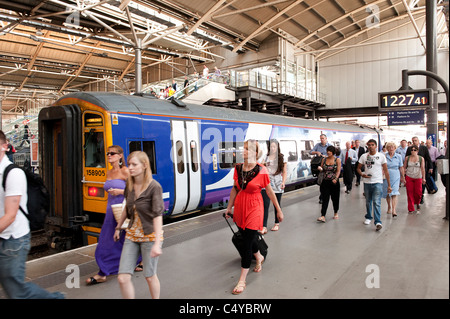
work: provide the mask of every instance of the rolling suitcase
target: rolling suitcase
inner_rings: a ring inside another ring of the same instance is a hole
[[[242,235],[239,231],[235,232],[232,227],[228,220],[225,216],[225,212],[223,215],[228,225],[233,233],[232,240],[232,242],[238,251],[242,259],[243,250],[244,246]],[[259,248],[260,253],[264,256],[265,260],[267,258],[268,246],[265,241],[262,235],[258,233],[257,236],[257,244]],[[254,255],[252,258],[255,259]]]

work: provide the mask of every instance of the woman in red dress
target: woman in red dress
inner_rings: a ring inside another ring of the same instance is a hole
[[[253,254],[255,256],[256,264],[253,272],[261,272],[264,258],[258,249],[256,241],[257,232],[263,228],[264,206],[261,191],[264,187],[268,196],[276,208],[278,219],[281,222],[283,218],[283,214],[271,186],[267,169],[256,162],[259,151],[259,146],[257,140],[249,140],[244,143],[244,153],[243,151],[244,164],[236,164],[234,175],[234,185],[231,191],[226,213],[227,219],[230,215],[234,204],[234,214],[233,219],[244,239],[245,253],[241,260],[241,274],[238,283],[232,291],[233,294],[239,294],[243,292],[246,286],[246,276],[248,274]]]

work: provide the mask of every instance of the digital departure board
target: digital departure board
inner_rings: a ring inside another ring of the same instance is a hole
[[[391,92],[380,92],[378,95],[378,99],[379,111],[385,111],[383,112],[391,111],[404,110],[423,109],[431,107],[432,103],[432,89],[422,89],[420,90],[403,90]]]

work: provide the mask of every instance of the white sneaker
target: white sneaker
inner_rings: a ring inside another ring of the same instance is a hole
[[[364,222],[365,225],[370,225],[371,221],[370,219],[366,219]]]
[[[376,226],[376,231],[378,231],[382,229],[382,224],[381,223],[377,223]]]

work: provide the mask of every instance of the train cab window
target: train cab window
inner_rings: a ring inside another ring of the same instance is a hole
[[[197,173],[199,165],[197,153],[197,143],[193,140],[191,140],[190,145],[190,153],[192,161],[191,165],[192,167],[192,171]]]
[[[153,141],[129,141],[128,145],[129,147],[129,153],[131,153],[135,151],[143,151],[148,155],[150,163],[150,167],[152,172],[152,174],[157,174],[156,159],[155,154],[155,142]]]
[[[220,161],[220,168],[225,169],[229,168],[233,168],[236,163],[243,163],[243,151],[244,147],[243,142],[219,142],[218,157]]]
[[[104,137],[103,132],[96,132],[93,128],[89,132],[85,132],[85,142],[84,146],[85,160],[85,166],[88,167],[105,168],[105,158],[104,141]]]
[[[280,146],[281,152],[286,156],[287,154],[287,161],[290,162],[294,162],[298,161],[297,145],[296,141],[292,140],[283,140],[281,141],[280,142]]]

